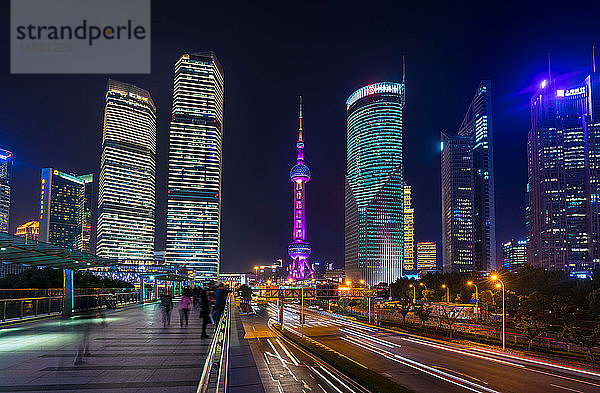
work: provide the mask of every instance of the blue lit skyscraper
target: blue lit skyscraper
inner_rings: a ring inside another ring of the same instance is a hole
[[[404,233],[404,187],[402,143],[403,137],[403,109],[405,102],[405,83],[382,82],[366,86],[355,91],[347,100],[347,162],[345,188],[345,256],[346,276],[353,281],[364,280],[366,284],[373,285],[382,282],[390,283],[402,276],[404,255],[403,245]]]
[[[175,65],[175,71],[170,136],[166,249],[166,262],[180,264],[194,271],[197,277],[217,280],[220,266],[222,151],[223,121],[223,99],[224,89],[222,68],[213,52],[182,55]]]
[[[531,100],[531,129],[528,135],[528,183],[527,188],[529,201],[528,212],[529,237],[528,242],[528,264],[547,269],[556,269],[572,272],[592,270],[600,265],[600,82],[598,74],[595,70],[580,83],[558,86],[558,82],[550,78],[542,82]]]
[[[6,150],[0,149],[0,232],[8,232],[9,228],[10,200],[13,158],[11,152]]]

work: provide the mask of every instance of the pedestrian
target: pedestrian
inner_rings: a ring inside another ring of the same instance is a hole
[[[184,327],[183,326],[184,319],[186,327],[188,326],[189,316],[190,310],[192,305],[191,292],[187,287],[184,291],[183,295],[179,302],[180,323],[180,327]]]
[[[215,304],[213,314],[214,324],[218,324],[222,315],[223,315],[227,298],[229,291],[225,287],[224,283],[219,283],[215,291]]]
[[[193,303],[193,307],[195,308],[199,307],[199,304],[201,292],[202,291],[200,287],[196,286],[195,285],[192,291]]]
[[[200,311],[200,318],[202,318],[202,329],[201,338],[209,338],[206,332],[207,325],[211,322],[210,315],[210,303],[208,298],[208,294],[206,289],[202,289],[200,293],[199,301]]]
[[[173,302],[172,297],[168,294],[162,294],[160,298],[160,303],[159,307],[160,307],[162,314],[163,327],[165,327],[170,324],[171,317],[171,313],[173,308]]]

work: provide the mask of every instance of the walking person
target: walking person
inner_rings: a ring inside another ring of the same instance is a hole
[[[185,289],[182,297],[179,302],[180,323],[180,327],[184,327],[183,326],[184,319],[186,327],[188,326],[189,316],[190,310],[192,305],[191,292],[189,289]]]
[[[165,327],[170,324],[171,317],[171,313],[173,308],[173,302],[172,297],[168,294],[162,294],[160,298],[160,304],[159,306],[161,310],[162,315],[163,327]]]
[[[215,291],[215,302],[213,314],[214,324],[218,324],[222,315],[224,311],[227,298],[229,291],[225,287],[224,283],[219,283]]]
[[[210,305],[208,297],[207,289],[202,289],[200,293],[199,303],[200,309],[200,318],[202,318],[202,329],[201,338],[209,338],[206,332],[207,325],[210,323]]]

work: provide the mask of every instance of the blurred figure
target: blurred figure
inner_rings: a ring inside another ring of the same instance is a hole
[[[184,319],[186,327],[188,326],[189,316],[190,311],[192,304],[192,300],[190,296],[192,291],[188,288],[186,288],[183,293],[183,295],[179,302],[180,323],[180,327],[184,327],[183,326]]]
[[[83,313],[80,318],[78,318],[74,321],[76,324],[75,326],[78,331],[79,337],[79,347],[74,360],[74,365],[78,365],[85,364],[84,357],[89,357],[91,354],[89,349],[90,343],[90,337],[93,331],[98,325],[103,327],[106,325],[104,312],[98,313],[92,309]],[[102,318],[98,324],[97,318]]]
[[[192,291],[193,303],[193,307],[196,308],[200,305],[199,304],[201,293],[201,288],[195,285]]]
[[[225,287],[224,283],[219,283],[215,291],[215,304],[213,314],[214,323],[217,324],[219,323],[220,319],[223,314],[227,298],[229,291]]]
[[[159,306],[161,310],[162,315],[163,327],[165,327],[170,324],[171,317],[171,313],[173,308],[173,302],[172,297],[168,294],[162,294],[160,298],[160,304]]]
[[[202,289],[200,293],[199,305],[200,307],[200,318],[203,318],[202,325],[202,329],[201,338],[209,338],[206,332],[207,325],[210,323],[210,305],[208,297],[208,292],[206,289]]]

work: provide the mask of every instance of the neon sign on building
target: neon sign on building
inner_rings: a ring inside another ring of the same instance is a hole
[[[358,100],[365,97],[369,96],[369,95],[386,93],[403,95],[404,85],[400,83],[392,82],[381,82],[366,86],[358,90],[353,94],[349,97],[346,103],[347,109],[354,103]]]

